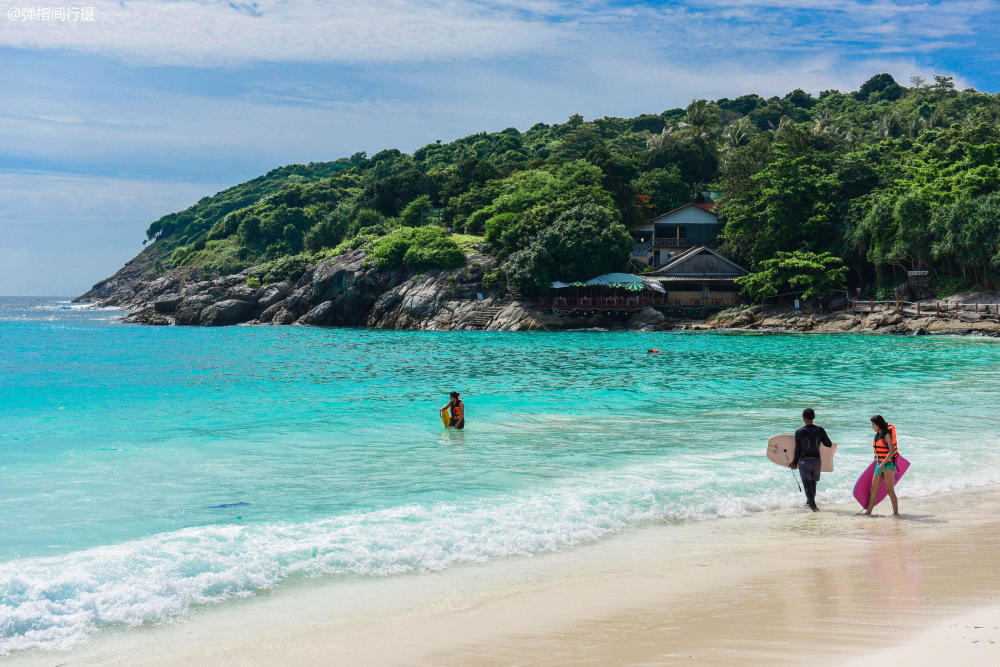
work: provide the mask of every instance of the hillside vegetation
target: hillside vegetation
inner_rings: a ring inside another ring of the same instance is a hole
[[[257,265],[251,280],[263,284],[290,276],[314,259],[363,246],[380,266],[420,269],[458,267],[473,247],[495,253],[507,280],[529,291],[557,279],[573,280],[627,267],[631,225],[691,201],[698,191],[722,191],[719,209],[725,220],[723,251],[756,271],[778,273],[775,262],[809,263],[832,270],[835,282],[887,290],[911,269],[928,269],[941,288],[1000,286],[1000,96],[955,88],[949,76],[901,87],[889,74],[878,74],[853,92],[823,91],[817,98],[800,90],[767,99],[752,93],[733,99],[695,100],[687,107],[625,119],[608,117],[587,121],[577,114],[560,124],[477,134],[448,143],[432,142],[411,154],[390,150],[323,163],[282,167],[154,222],[147,230],[158,273],[182,265],[224,275]],[[759,275],[753,285],[754,296],[778,289]]]

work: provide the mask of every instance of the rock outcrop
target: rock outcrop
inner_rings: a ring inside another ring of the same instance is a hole
[[[779,306],[734,308],[698,321],[672,319],[650,307],[624,318],[608,315],[558,315],[538,309],[531,300],[511,298],[505,291],[482,286],[485,274],[496,268],[496,258],[486,254],[470,254],[464,267],[449,271],[426,271],[415,274],[399,270],[379,270],[361,249],[316,263],[295,278],[255,288],[247,285],[250,269],[235,274],[207,279],[191,269],[175,269],[151,280],[140,261],[142,254],[117,273],[77,299],[133,309],[124,322],[158,325],[226,326],[246,323],[283,325],[360,326],[389,329],[444,330],[548,330],[586,328],[650,330],[680,329],[697,330],[730,329],[808,332],[873,332],[918,335],[943,333],[1000,336],[1000,314],[959,310],[955,304],[992,297],[998,303],[1000,295],[959,295],[943,302],[943,312],[897,312],[893,309],[851,313],[841,304],[830,304],[835,310],[797,311]]]
[[[996,312],[956,310],[956,301],[949,302],[941,301],[948,304],[948,309],[940,313],[923,310],[919,314],[912,309],[902,312],[892,309],[865,313],[840,310],[829,312],[804,313],[799,311],[758,306],[728,310],[708,318],[701,325],[689,325],[688,328],[711,329],[737,329],[775,331],[814,332],[871,332],[910,335],[922,335],[930,333],[946,333],[964,335],[1000,336],[1000,316]]]
[[[208,279],[193,271],[175,270],[149,281],[139,272],[120,273],[101,283],[81,298],[100,296],[96,303],[135,309],[124,318],[125,322],[161,325],[222,326],[241,324],[302,324],[322,326],[364,326],[376,328],[448,330],[458,329],[527,330],[613,325],[593,318],[566,318],[539,311],[530,300],[512,299],[502,290],[483,288],[484,275],[497,266],[494,257],[484,254],[471,254],[465,267],[450,271],[426,271],[415,275],[400,270],[386,271],[373,266],[362,249],[313,264],[299,277],[253,289],[246,284],[250,271]]]

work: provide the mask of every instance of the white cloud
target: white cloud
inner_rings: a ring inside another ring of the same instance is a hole
[[[250,4],[234,4],[220,0],[136,1],[90,0],[95,9],[94,23],[0,21],[0,45],[26,49],[47,49],[103,54],[131,62],[191,66],[237,66],[258,62],[359,63],[462,61],[516,57],[544,53],[559,58],[574,48],[601,52],[605,42],[627,36],[636,50],[681,43],[714,60],[741,53],[796,49],[814,50],[868,41],[867,49],[924,51],[954,44],[954,38],[974,34],[978,17],[995,9],[995,3],[973,0],[922,2],[838,0],[698,0],[659,6],[641,3],[609,5],[592,1],[546,0],[341,0],[335,4],[318,0],[263,0]]]
[[[317,0],[259,0],[249,9],[220,0],[195,0],[131,2],[91,0],[86,4],[94,6],[95,21],[70,23],[3,21],[0,25],[0,44],[26,49],[57,49],[98,53],[144,63],[198,66],[237,65],[252,62],[387,62],[502,57],[540,48],[573,26],[550,24],[537,14],[545,9],[542,5],[529,12],[519,7],[452,0],[391,0],[377,3],[364,0],[342,0],[334,4]]]
[[[224,187],[216,184],[164,182],[41,171],[18,171],[0,172],[0,232],[6,233],[9,228],[69,221],[96,221],[126,224],[140,233],[132,235],[136,242],[142,241],[142,233],[149,222],[163,215],[189,206],[203,196],[213,194]]]

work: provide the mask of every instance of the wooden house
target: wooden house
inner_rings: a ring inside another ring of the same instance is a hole
[[[714,203],[706,202],[695,202],[670,211],[634,227],[631,231],[633,238],[632,258],[649,265],[657,267],[673,259],[677,253],[698,246],[715,247],[719,245],[718,238],[722,225],[716,212]]]
[[[730,306],[740,303],[739,294],[740,288],[734,283],[735,279],[748,274],[747,270],[706,246],[693,247],[674,257],[665,264],[645,276],[661,282],[667,292],[667,302],[672,305],[685,306]]]

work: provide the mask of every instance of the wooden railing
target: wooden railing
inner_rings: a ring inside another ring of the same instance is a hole
[[[539,297],[538,308],[559,311],[581,310],[608,311],[616,311],[637,310],[658,305],[663,305],[667,302],[663,298],[647,297],[600,297]]]
[[[960,312],[969,312],[1000,317],[1000,304],[976,302],[970,303],[950,303],[946,301],[926,301],[912,302],[900,300],[869,300],[849,299],[847,309],[854,313],[872,313],[878,311],[894,311],[904,314],[922,315],[955,313]]]
[[[661,309],[669,307],[720,308],[739,304],[737,300],[730,298],[690,298],[686,299],[663,297],[638,296],[634,297],[538,297],[538,307],[543,310],[551,310],[555,312],[624,312],[641,310],[647,308]]]
[[[688,247],[699,246],[716,247],[719,245],[718,241],[707,241],[687,239],[665,238],[655,238],[653,241],[653,247]]]

